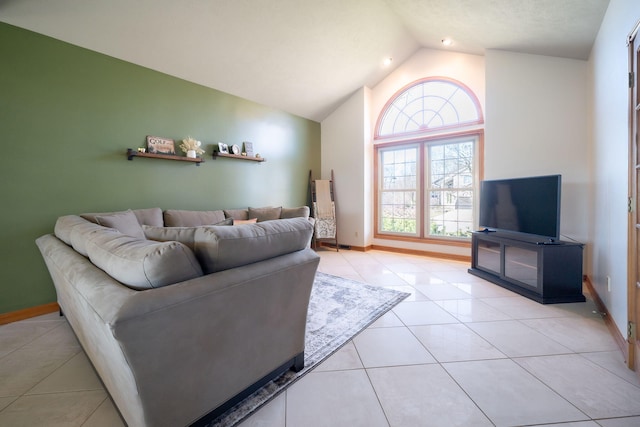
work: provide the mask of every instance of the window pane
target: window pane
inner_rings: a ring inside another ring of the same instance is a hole
[[[470,237],[473,226],[473,199],[474,195],[473,168],[473,142],[469,141],[446,143],[429,146],[429,152],[431,175],[428,204],[427,208],[429,224],[428,229],[429,234],[433,236],[454,237]]]
[[[413,147],[388,149],[381,152],[381,161],[384,166],[382,170],[380,217],[380,230],[384,232],[416,234],[417,230],[417,182],[416,178],[418,151],[417,147]]]

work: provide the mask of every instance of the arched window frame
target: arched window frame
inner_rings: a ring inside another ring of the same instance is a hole
[[[484,118],[480,102],[474,92],[465,84],[457,80],[447,77],[438,76],[434,77],[428,77],[417,80],[406,85],[396,92],[386,103],[378,117],[375,127],[374,139],[377,140],[407,138],[412,136],[455,129],[465,128],[471,126],[484,124]],[[443,82],[455,85],[464,91],[473,103],[478,114],[478,119],[473,121],[467,121],[453,125],[449,125],[437,127],[420,129],[415,131],[394,133],[390,135],[381,135],[380,132],[383,121],[387,114],[388,110],[395,101],[406,92],[415,87],[421,85],[433,82]]]

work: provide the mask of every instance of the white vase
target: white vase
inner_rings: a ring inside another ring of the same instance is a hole
[[[195,150],[188,150],[186,154],[187,157],[190,158],[195,158],[197,157],[196,152]]]

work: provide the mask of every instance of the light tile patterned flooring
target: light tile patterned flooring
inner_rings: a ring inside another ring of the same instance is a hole
[[[409,297],[291,387],[240,425],[244,427],[383,426],[520,426],[607,427],[640,426],[640,381],[624,365],[623,358],[592,302],[543,306],[466,273],[467,263],[377,251],[366,252],[321,250],[320,271],[412,293]],[[0,426],[52,426],[117,427],[123,424],[64,319],[52,314],[0,327]]]

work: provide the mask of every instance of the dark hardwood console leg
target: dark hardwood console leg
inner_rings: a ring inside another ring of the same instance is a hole
[[[294,363],[291,369],[295,372],[297,372],[301,371],[304,367],[304,352],[300,353],[294,357]]]

